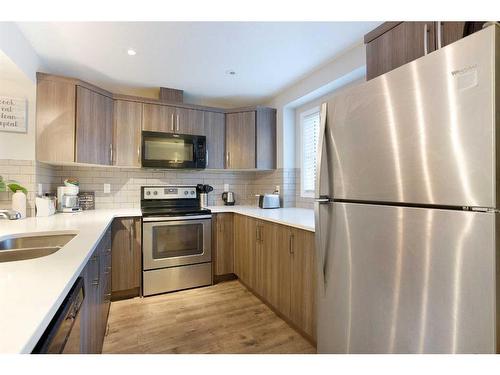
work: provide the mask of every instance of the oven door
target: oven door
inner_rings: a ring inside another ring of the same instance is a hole
[[[201,216],[183,217],[166,218],[148,217],[143,218],[143,270],[149,270],[177,266],[194,264],[207,262],[211,261],[211,215],[199,215]]]

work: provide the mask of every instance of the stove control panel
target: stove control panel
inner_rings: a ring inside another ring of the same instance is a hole
[[[152,186],[150,187],[144,187],[142,199],[154,199],[158,200],[173,199],[197,199],[196,186]]]

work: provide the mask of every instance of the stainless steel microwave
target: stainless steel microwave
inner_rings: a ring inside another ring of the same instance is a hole
[[[206,137],[198,135],[178,134],[158,132],[142,131],[142,167],[173,169],[202,169],[206,168]]]

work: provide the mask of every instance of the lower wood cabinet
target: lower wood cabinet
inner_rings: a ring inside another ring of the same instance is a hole
[[[138,296],[140,292],[141,278],[141,222],[139,218],[117,218],[113,221],[111,230],[112,242],[112,266],[111,289],[113,300],[118,299]]]
[[[101,352],[107,325],[107,320],[109,311],[111,291],[110,289],[111,263],[111,232],[108,230],[97,246],[85,267],[81,275],[84,280],[84,290],[85,296],[83,304],[80,311],[81,333],[80,349],[82,353],[96,354]]]
[[[234,273],[234,256],[233,213],[219,213],[212,216],[212,253],[214,276],[220,276]]]
[[[234,267],[235,273],[243,283],[302,331],[305,335],[315,341],[316,335],[316,274],[314,233],[237,214],[234,214]]]

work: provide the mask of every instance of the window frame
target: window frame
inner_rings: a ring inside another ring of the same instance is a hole
[[[304,118],[316,112],[320,117],[320,106],[318,105],[306,110],[300,112],[299,117],[300,138],[299,142],[300,154],[300,196],[303,198],[314,198],[315,191],[304,190],[304,180],[305,174],[303,173],[304,165]],[[316,182],[314,180],[314,185]]]

